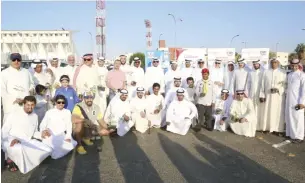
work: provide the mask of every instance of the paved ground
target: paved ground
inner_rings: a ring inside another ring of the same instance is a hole
[[[88,147],[89,154],[82,156],[78,155],[74,152],[59,160],[54,160],[48,159],[36,169],[25,175],[18,173],[12,173],[5,170],[2,173],[2,183],[71,183],[97,183],[101,182],[106,183],[143,183],[147,182],[154,183],[180,183],[187,182],[194,183],[198,182],[203,183],[216,183],[220,182],[231,183],[261,183],[304,182],[305,178],[305,143],[299,145],[289,144],[278,150],[272,147],[272,144],[282,142],[284,139],[270,134],[264,134],[258,133],[256,138],[247,138],[238,136],[228,132],[223,133],[217,132],[209,132],[205,130],[198,133],[189,132],[185,137],[154,129],[150,134],[140,134],[136,132],[132,132],[121,138],[103,138],[102,143],[102,152],[98,153],[94,147]]]

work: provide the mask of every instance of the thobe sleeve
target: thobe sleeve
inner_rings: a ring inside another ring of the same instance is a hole
[[[174,103],[170,103],[168,108],[166,112],[166,121],[169,122],[173,122],[171,121],[175,118],[174,111],[175,107]]]
[[[242,116],[239,117],[241,118],[245,118],[249,121],[253,119],[250,119],[254,116],[252,115],[254,111],[253,101],[252,103],[251,99],[248,99],[246,105],[247,109],[246,113]]]
[[[288,74],[284,73],[284,71],[280,71],[281,76],[282,75],[281,79],[282,77],[281,86],[279,89],[279,94],[282,95],[286,92],[287,84],[287,75]]]
[[[29,72],[31,71],[26,71],[28,72],[29,82],[29,89],[31,90],[35,90],[35,85],[33,75]]]
[[[266,76],[266,72],[265,70],[262,76],[262,80],[261,84],[260,93],[259,97],[262,98],[266,98],[265,93],[265,84]]]
[[[164,80],[165,77],[163,72],[159,73],[161,74],[160,87],[161,85],[160,92],[160,93],[164,93],[165,91],[165,78]]]
[[[198,80],[196,84],[195,91],[196,97],[200,96],[200,84]]]
[[[216,95],[218,95],[216,92],[216,86],[213,82],[211,83],[213,92],[212,93],[212,103],[214,103],[215,105],[216,99]]]
[[[191,113],[189,117],[191,119],[195,118],[193,117],[197,118],[198,114],[197,109],[195,105],[193,103],[189,102],[189,106],[191,111]]]
[[[110,119],[111,115],[112,101],[111,101],[106,110],[105,114],[103,118],[106,124],[109,124]]]
[[[174,93],[170,91],[166,94],[165,99],[164,101],[165,105],[163,105],[163,109],[165,109],[167,105],[168,107],[169,105],[172,101],[173,95]]]
[[[13,115],[9,114],[9,116],[7,117],[5,122],[4,123],[1,132],[2,130],[2,141],[6,141],[11,142],[9,141],[13,140],[13,137],[9,135],[9,133],[12,127],[12,124],[16,121],[13,119]]]
[[[235,80],[236,76],[236,72],[234,71],[231,79],[229,88],[230,92],[230,93],[234,94],[235,92],[235,82],[236,78]]]
[[[65,123],[66,121],[66,132],[65,139],[71,139],[72,131],[72,119],[71,121],[72,117],[70,116],[72,116],[70,112],[69,111],[65,111],[68,112],[64,115],[66,115]]]
[[[145,86],[144,86],[146,91],[150,90],[149,89],[150,86],[151,88],[150,83],[149,72],[150,74],[149,69],[149,67],[146,72],[144,78],[145,76]]]
[[[6,77],[7,72],[3,71],[2,73],[1,71],[1,92],[2,98],[7,98],[9,95],[7,91],[7,75]]]
[[[228,117],[226,118],[230,117],[230,108],[232,103],[232,99],[228,98],[227,99],[225,102],[224,107],[224,113],[223,117]]]
[[[236,106],[236,102],[234,101],[233,101],[231,106],[230,109],[230,116],[235,116],[237,112],[236,109],[235,104]]]
[[[36,123],[35,121],[36,126],[35,129],[33,136],[33,137],[37,139],[41,139],[41,133],[38,129],[38,117],[39,116],[35,115],[35,119]]]
[[[248,72],[247,76],[246,87],[245,88],[245,92],[246,96],[251,97],[249,96],[251,92],[250,93],[251,89],[252,85],[251,86],[252,82],[251,72]]]
[[[39,128],[41,132],[47,129],[48,119],[49,113],[51,112],[47,111],[43,119],[40,124]]]
[[[299,102],[297,103],[305,105],[305,74],[301,73],[300,84],[300,95]]]

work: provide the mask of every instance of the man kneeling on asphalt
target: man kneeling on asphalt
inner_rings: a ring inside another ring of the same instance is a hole
[[[83,143],[88,146],[94,145],[93,144],[93,143],[90,139],[92,135],[106,136],[110,134],[113,130],[108,130],[106,124],[103,120],[103,115],[98,105],[94,104],[93,101],[95,96],[93,92],[89,91],[83,94],[83,101],[75,106],[72,112],[73,134],[78,144],[76,149],[79,154],[86,154],[87,152],[84,148],[82,144]]]

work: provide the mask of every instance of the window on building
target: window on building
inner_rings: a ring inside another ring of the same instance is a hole
[[[25,34],[26,37],[30,36],[28,35],[30,34]]]
[[[69,34],[66,34],[67,37],[69,37]]]
[[[40,34],[41,38],[43,35],[44,34]]]
[[[53,36],[53,34],[50,34],[50,36]]]
[[[62,34],[59,34],[59,36],[62,36]]]
[[[58,34],[55,34],[55,36],[58,36]]]
[[[36,36],[38,34],[33,34],[33,36]]]

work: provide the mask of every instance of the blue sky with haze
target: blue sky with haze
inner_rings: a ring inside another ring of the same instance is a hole
[[[163,34],[162,39],[166,39],[167,46],[174,46],[174,24],[172,18],[168,16],[169,12],[184,20],[177,23],[177,45],[181,47],[212,47],[217,48],[228,47],[231,39],[236,33],[241,35],[233,41],[232,47],[236,47],[238,52],[245,45],[240,42],[247,41],[247,48],[254,47],[267,47],[274,51],[276,43],[279,42],[278,51],[284,51],[289,52],[293,51],[297,44],[305,41],[305,31],[300,30],[305,27],[304,16],[305,2],[201,2],[171,1],[167,2],[157,1],[128,1],[111,1],[106,3],[106,14],[107,18],[106,23],[106,49],[107,57],[112,57],[124,53],[139,51],[145,51],[146,45],[144,18],[152,21],[153,47],[157,47],[158,38],[161,33]],[[95,33],[95,1],[41,2],[37,1],[25,2],[8,2],[6,1],[2,3],[2,30],[60,30],[62,26],[66,29],[70,29],[80,31],[74,35],[74,39],[77,46],[77,50],[79,54],[91,52],[91,42],[89,32]]]

